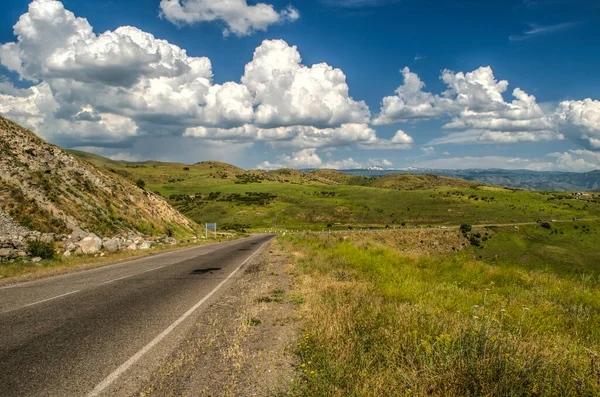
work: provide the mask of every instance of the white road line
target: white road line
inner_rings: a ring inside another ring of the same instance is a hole
[[[220,283],[209,293],[185,313],[145,346],[109,375],[94,388],[86,397],[95,397],[100,395],[103,391],[105,389],[114,382],[126,371],[132,366],[145,354],[160,342],[180,324],[190,316],[239,271],[240,268],[244,265],[258,253],[259,253],[266,244],[270,242],[270,240],[262,244],[261,247],[245,260],[225,279]]]
[[[142,272],[132,274],[117,278],[98,284],[100,285],[104,285],[117,281],[121,280],[138,275],[142,274],[159,269],[164,267],[167,265],[162,265],[164,266],[161,266],[146,270]]]
[[[77,291],[73,291],[53,297],[49,298],[39,301],[21,306],[17,308],[8,310],[9,311],[2,312],[2,314],[10,312],[24,308],[29,307],[36,305],[53,300],[66,296],[74,294],[81,291],[82,290],[75,290]]]

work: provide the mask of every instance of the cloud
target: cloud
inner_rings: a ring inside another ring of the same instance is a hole
[[[444,70],[441,77],[448,89],[438,96],[423,90],[425,85],[416,74],[405,67],[402,71],[404,83],[396,89],[396,95],[386,97],[382,100],[381,111],[374,119],[373,124],[380,125],[435,118],[450,117],[450,121],[445,124],[443,128],[449,130],[462,130],[430,141],[430,145],[445,143],[512,143],[526,141],[558,140],[564,138],[556,129],[551,117],[547,116],[536,102],[536,98],[517,88],[512,93],[514,99],[510,102],[504,101],[503,94],[508,89],[508,81],[496,79],[489,65],[467,73]]]
[[[188,57],[185,50],[133,27],[123,27],[97,35],[86,19],[76,17],[58,1],[36,0],[29,5],[29,11],[21,16],[13,29],[18,41],[0,45],[0,63],[17,73],[23,79],[39,83],[28,90],[27,95],[13,96],[5,86],[2,93],[2,112],[17,119],[46,137],[80,144],[93,141],[126,141],[132,137],[145,134],[166,135],[181,134],[189,125],[207,125],[234,126],[250,122],[253,117],[252,97],[246,87],[238,83],[212,84],[212,65],[208,57]]]
[[[232,33],[238,36],[246,36],[258,31],[266,31],[270,25],[296,21],[300,16],[298,10],[290,5],[280,11],[276,11],[272,5],[263,3],[258,3],[254,5],[248,5],[246,0],[160,0],[160,15],[175,24],[180,25],[186,24],[190,25],[204,22],[221,21],[226,25],[222,35],[227,36]]]
[[[526,30],[522,34],[516,35],[510,35],[509,38],[510,41],[522,41],[531,39],[541,35],[543,35],[551,33],[568,29],[580,24],[577,22],[568,22],[566,23],[561,23],[559,24],[542,26],[533,24]]]
[[[564,101],[560,103],[554,114],[554,119],[561,130],[571,139],[575,142],[589,149],[600,150],[600,101],[588,98],[583,100]]]
[[[434,159],[420,162],[416,166],[424,168],[451,169],[487,169],[491,168],[506,169],[522,169],[534,171],[554,171],[585,172],[600,169],[600,153],[587,150],[570,150],[566,152],[561,152],[551,153],[547,155],[552,161],[541,159],[527,159],[516,157],[494,156],[472,156]]]
[[[383,98],[380,113],[372,122],[376,125],[383,125],[406,121],[410,120],[435,118],[444,114],[444,110],[438,107],[436,97],[430,93],[422,91],[425,85],[415,73],[411,72],[409,68],[405,67],[401,72],[403,76],[404,83],[396,89],[396,95]]]
[[[394,164],[386,159],[369,159],[368,163],[363,163],[356,161],[350,157],[342,160],[330,160],[325,163],[316,152],[315,147],[294,152],[291,156],[287,155],[280,155],[276,163],[272,163],[267,160],[256,166],[258,169],[271,170],[284,168],[305,169],[350,169],[365,168],[371,166],[391,166]]]
[[[558,153],[552,153],[547,156],[556,158],[554,168],[558,170],[577,172],[585,172],[600,169],[600,153],[587,150],[569,150],[568,152]]]
[[[416,164],[415,167],[441,169],[487,169],[491,168],[508,169],[523,169],[539,171],[545,171],[553,169],[553,164],[550,162],[536,161],[515,157],[491,156],[482,156],[480,157],[467,156],[463,157],[442,158],[423,161]]]
[[[6,81],[0,81],[0,112],[34,130],[46,139],[65,146],[110,146],[130,147],[135,139],[146,139],[151,136],[194,137],[210,142],[229,142],[236,143],[265,141],[276,147],[311,148],[354,144],[376,144],[378,139],[374,130],[369,127],[370,112],[365,102],[351,99],[344,72],[325,63],[304,66],[298,49],[282,40],[266,40],[257,48],[251,61],[246,66],[241,82],[214,83],[211,60],[205,57],[191,57],[181,48],[134,27],[126,26],[97,35],[86,19],[77,17],[56,0],[33,0],[14,27],[16,41],[0,45],[0,63],[34,85],[28,89],[18,89]]]
[[[412,137],[407,134],[402,130],[398,130],[392,139],[379,139],[374,136],[370,141],[362,142],[358,142],[358,147],[362,149],[387,149],[385,150],[394,149],[410,149],[414,141]]]
[[[341,70],[322,63],[308,67],[301,64],[301,57],[295,45],[291,46],[282,40],[265,40],[254,52],[253,60],[246,65],[241,81],[250,91],[254,97],[254,102],[257,106],[256,113],[256,124],[265,128],[294,125],[308,125],[322,128],[339,126],[343,124],[353,123],[357,124],[369,122],[370,112],[364,101],[356,101],[350,97],[345,75]]]
[[[432,146],[428,146],[426,147],[422,147],[419,149],[423,152],[423,156],[426,156],[435,154],[436,152],[435,148]]]
[[[375,131],[366,124],[344,124],[336,128],[320,128],[300,125],[269,128],[261,128],[249,124],[243,126],[229,129],[200,127],[188,128],[184,135],[190,137],[194,137],[213,140],[243,142],[248,141],[264,141],[277,148],[314,148],[342,146],[357,143],[367,145],[381,141],[377,137]]]

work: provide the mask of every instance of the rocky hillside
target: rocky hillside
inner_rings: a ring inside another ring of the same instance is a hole
[[[23,229],[43,233],[66,234],[82,229],[103,237],[122,236],[158,236],[162,235],[187,237],[195,234],[196,224],[175,210],[161,197],[144,189],[141,179],[137,186],[127,179],[96,166],[44,141],[28,130],[0,116],[0,235],[23,234]]]

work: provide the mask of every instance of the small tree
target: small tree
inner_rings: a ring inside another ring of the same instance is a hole
[[[145,183],[142,179],[138,179],[136,182],[136,184],[139,188],[144,189],[145,189]]]

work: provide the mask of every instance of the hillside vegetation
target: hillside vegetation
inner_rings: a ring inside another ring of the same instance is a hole
[[[471,245],[469,237],[456,230],[391,231],[368,233],[288,235],[280,239],[286,250],[294,255],[301,275],[297,292],[304,302],[300,313],[305,321],[297,351],[299,379],[294,395],[306,396],[600,396],[600,284],[598,238],[600,222],[553,223],[550,229],[540,226],[475,228],[471,233],[480,237],[481,245]]]
[[[88,155],[93,162],[105,162],[101,167],[97,167],[53,145],[47,143],[30,131],[0,116],[0,209],[8,214],[22,226],[45,233],[66,233],[79,227],[104,236],[133,232],[148,235],[174,234],[191,235],[197,225],[174,209],[161,197],[143,188],[142,184],[136,187],[135,182],[107,170],[104,165],[109,164],[109,160]]]
[[[76,153],[108,171],[133,180],[143,179],[148,189],[162,195],[176,208],[198,223],[217,222],[222,227],[236,229],[242,228],[259,230],[276,229],[319,229],[376,228],[439,225],[458,225],[464,223],[506,223],[554,219],[593,218],[600,216],[600,199],[597,193],[586,196],[576,196],[569,193],[523,191],[483,185],[469,181],[431,175],[417,175],[395,174],[374,178],[354,176],[331,170],[319,170],[308,172],[286,169],[269,172],[258,170],[245,171],[232,165],[216,162],[203,162],[191,165],[184,164],[151,162],[135,163],[109,160],[100,157]]]

